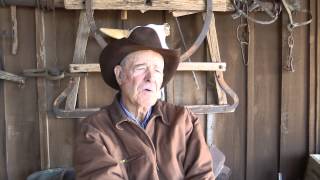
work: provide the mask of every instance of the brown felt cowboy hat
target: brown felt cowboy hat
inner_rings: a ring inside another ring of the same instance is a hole
[[[101,73],[104,80],[108,85],[117,90],[120,89],[116,80],[114,72],[114,67],[119,64],[127,55],[133,52],[141,50],[152,50],[157,52],[163,56],[164,60],[164,75],[163,80],[162,87],[166,85],[175,73],[179,63],[180,50],[166,49],[166,45],[163,43],[165,37],[159,36],[159,32],[152,26],[141,26],[133,29],[128,37],[117,40],[115,40],[106,46],[101,53],[99,61],[100,63]]]

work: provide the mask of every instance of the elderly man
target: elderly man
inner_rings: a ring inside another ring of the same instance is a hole
[[[81,127],[76,138],[75,155],[75,167],[78,180],[115,180],[119,179],[140,180],[160,180],[192,179],[196,180],[209,179],[214,179],[211,156],[205,141],[199,121],[188,109],[157,100],[161,87],[165,86],[174,74],[179,63],[179,50],[164,49],[163,40],[158,35],[155,29],[150,27],[138,27],[133,30],[128,38],[112,41],[102,52],[100,58],[101,71],[104,81],[110,86],[119,91],[111,105],[104,107],[99,111],[81,122]]]

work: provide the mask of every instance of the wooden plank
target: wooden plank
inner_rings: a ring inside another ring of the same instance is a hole
[[[18,48],[18,32],[17,34],[18,30],[17,23],[16,10],[16,6],[10,6],[11,12],[11,16],[12,32],[12,49],[11,51],[14,56],[17,52]]]
[[[114,95],[117,92],[104,83],[100,73],[90,73],[85,76],[81,78],[78,95],[78,101],[79,107],[83,108],[92,107],[99,107],[104,106],[111,103]],[[121,25],[125,25],[127,21],[126,20],[120,21],[119,16],[121,12],[117,11],[95,11],[95,19],[99,21],[106,27],[122,28]],[[89,40],[88,43],[86,53],[86,63],[96,64],[98,61],[101,50],[102,50],[95,40]],[[135,18],[135,16],[132,17],[132,12],[128,11],[127,18]],[[129,27],[125,27],[124,29],[129,29]]]
[[[0,81],[0,144],[2,144],[1,148],[0,149],[0,179],[8,179],[7,169],[6,152],[7,147],[6,144],[6,125],[5,114],[4,95],[4,81]],[[3,48],[2,46],[4,38],[0,37],[0,70],[3,70],[3,56],[4,56],[3,52]],[[3,27],[2,24],[3,21],[2,21],[1,17],[5,17],[4,12],[6,12],[0,9],[0,26]]]
[[[240,61],[241,57],[239,46],[235,36],[235,21],[231,18],[229,14],[221,13],[215,13],[216,26],[220,49],[220,54],[224,62],[226,62],[228,66],[227,70],[224,73],[224,79],[237,94],[240,100],[239,105],[234,113],[226,114],[215,114],[215,125],[213,129],[213,136],[215,145],[225,154],[226,158],[225,165],[232,170],[230,180],[245,180],[246,135],[246,78],[245,69]],[[213,103],[218,99],[208,96],[216,91],[213,87],[214,79],[210,79],[210,76],[207,76],[207,97],[208,95],[207,103]]]
[[[39,127],[37,109],[37,95],[36,82],[34,79],[30,79],[21,90],[15,83],[9,82],[4,82],[4,98],[5,110],[4,115],[7,122],[6,127],[7,166],[8,180],[24,179],[33,172],[40,169]],[[11,55],[11,41],[6,40],[3,44],[4,50],[4,69],[15,74],[19,74],[24,68],[35,68],[35,64],[34,60],[36,59],[35,53],[29,53],[31,52],[36,52],[34,43],[35,35],[31,32],[35,32],[34,26],[30,26],[30,24],[35,24],[34,17],[34,9],[20,8],[17,11],[17,20],[20,26],[18,30],[20,35],[19,52],[14,56]],[[11,30],[10,20],[10,13],[8,13],[6,17],[8,18],[5,25],[0,27],[6,30]]]
[[[320,151],[320,47],[318,44],[320,41],[320,30],[319,26],[320,22],[320,3],[317,1],[316,5],[317,9],[315,18],[314,23],[316,23],[316,28],[317,26],[316,33],[316,37],[317,37],[315,45],[316,44],[317,44],[316,49],[316,65],[317,63],[316,70],[316,80],[315,78],[316,84],[316,100],[315,104],[316,108],[316,122],[314,123],[318,124],[316,126],[316,135],[315,133],[316,141],[316,153],[319,153]]]
[[[316,130],[317,120],[315,112],[316,112],[316,68],[317,70],[316,61],[316,51],[318,44],[317,46],[316,39],[317,35],[316,33],[317,27],[315,19],[317,19],[317,10],[316,1],[314,0],[310,0],[310,12],[312,13],[312,17],[315,18],[311,24],[310,23],[309,34],[310,42],[309,51],[310,55],[309,56],[309,71],[310,69],[309,76],[309,128],[308,126],[309,132],[308,141],[309,147],[308,147],[310,155],[311,154],[316,153],[316,141],[317,137],[315,136],[316,134]]]
[[[294,74],[283,69],[282,71],[281,84],[281,117],[280,140],[280,160],[279,167],[284,179],[302,179],[302,177],[306,161],[306,155],[308,154],[307,135],[307,119],[308,109],[307,96],[308,92],[307,88],[308,82],[307,78],[309,73],[306,59],[308,58],[307,52],[309,52],[308,48],[307,33],[307,26],[294,29],[294,45],[293,54],[294,60],[293,62],[295,70]],[[288,35],[287,25],[289,21],[286,13],[282,13],[282,66],[287,65],[288,45],[287,39]],[[303,7],[307,2],[302,2]],[[301,14],[299,18],[302,18]]]
[[[179,17],[193,14],[198,13],[200,12],[198,11],[173,11],[172,14],[174,17]]]
[[[201,0],[187,0],[189,1],[181,0],[174,0],[168,1],[166,0],[152,1],[152,6],[146,5],[140,2],[131,2],[120,0],[93,0],[93,9],[126,10],[140,10],[144,11],[151,10],[168,10],[172,11],[177,10],[194,10],[201,11],[205,10],[205,1]],[[233,6],[229,0],[213,0],[212,5],[214,11],[233,11]],[[83,1],[79,0],[64,0],[64,5],[66,9],[84,9],[84,5]]]
[[[179,65],[177,70],[180,71],[225,71],[226,69],[226,63],[220,63],[200,62],[191,62],[193,63],[187,62],[181,62]],[[101,72],[99,64],[70,64],[69,67],[69,71],[72,73],[93,72]]]
[[[47,101],[46,79],[38,78],[37,80],[38,114],[39,121],[40,143],[40,149],[41,165],[41,169],[46,169],[50,168],[50,155],[49,136],[49,132],[48,119],[47,108],[48,110]],[[35,9],[36,35],[36,46],[37,68],[39,69],[46,68],[47,54],[47,50],[45,45],[46,37],[45,39],[46,33],[45,34],[46,29],[44,21],[44,10]]]
[[[254,173],[256,168],[255,159],[256,154],[255,147],[255,136],[256,132],[255,123],[255,109],[254,111],[255,103],[255,49],[255,24],[250,22],[248,22],[249,28],[249,38],[248,53],[247,82],[247,98],[246,96],[247,105],[246,103],[247,109],[247,113],[246,111],[247,117],[247,142],[246,147],[247,145],[246,168],[246,179],[254,179],[255,175]]]
[[[57,9],[54,11],[46,12],[45,14],[46,40],[46,48],[51,50],[47,52],[47,67],[51,68],[55,67],[61,69],[68,67],[68,64],[72,63],[74,49],[75,47],[76,35],[78,24],[79,12],[73,11],[68,11],[61,9]],[[60,167],[72,167],[73,157],[73,144],[75,136],[75,121],[71,121],[68,119],[56,119],[51,111],[49,111],[48,118],[49,116],[50,152],[50,162],[51,168]],[[47,95],[48,109],[52,110],[52,104],[54,100],[67,86],[70,79],[66,78],[60,81],[47,81]]]
[[[247,104],[247,123],[246,127],[247,135],[247,145],[246,180],[263,180],[278,179],[277,175],[278,171],[278,158],[279,148],[278,144],[279,123],[280,95],[279,54],[281,49],[279,46],[279,34],[271,33],[278,30],[279,27],[277,23],[266,26],[257,25],[250,22],[249,25],[249,41],[251,44],[248,48],[248,55],[247,80],[248,84],[246,85],[248,89],[246,94]],[[264,15],[262,13],[251,16],[254,18],[261,19]],[[241,59],[243,59],[240,56],[238,60],[245,67]]]
[[[218,63],[222,62],[221,61],[219,46],[218,39],[216,29],[216,25],[214,13],[212,13],[211,25],[210,25],[208,34],[207,35],[207,41],[209,49],[210,55],[212,62]],[[218,104],[228,104],[226,94],[221,88],[219,84],[217,79],[215,77],[215,85],[217,93],[218,99]],[[216,72],[216,73],[219,77],[223,78],[223,73],[219,71]]]
[[[89,23],[88,23],[85,10],[80,11],[79,21],[79,25],[77,33],[77,38],[76,38],[74,54],[73,59],[73,63],[80,64],[84,63],[85,61],[85,56],[87,44],[89,36],[90,28]],[[74,110],[76,105],[78,92],[80,80],[80,77],[75,77],[74,80],[75,84],[72,90],[68,96],[66,102],[65,109],[70,110]]]

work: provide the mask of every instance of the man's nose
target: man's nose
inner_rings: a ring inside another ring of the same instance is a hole
[[[156,73],[155,71],[149,68],[148,68],[146,72],[145,79],[147,81],[153,81],[155,78],[155,74],[156,76],[155,72]]]

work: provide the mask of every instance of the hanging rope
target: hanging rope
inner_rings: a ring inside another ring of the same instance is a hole
[[[287,44],[288,42],[288,47],[287,66],[286,64],[283,68],[288,71],[290,72],[294,72],[295,70],[293,63],[294,59],[293,55],[294,41],[294,29],[298,27],[304,26],[310,24],[312,21],[312,15],[310,11],[306,10],[302,10],[298,11],[297,9],[292,6],[289,5],[286,0],[282,0],[282,3],[287,13],[289,18],[289,22],[287,27],[289,35],[288,34]],[[308,16],[308,20],[300,22],[296,22],[293,18],[293,13],[297,13],[298,12],[303,13],[307,13],[309,17]]]
[[[270,10],[269,7],[266,6],[265,3],[259,0],[250,1],[244,0],[233,0],[232,2],[233,6],[235,9],[236,13],[231,16],[235,19],[241,16],[245,17],[248,20],[258,24],[266,25],[274,23],[278,18],[280,13],[281,13],[281,6],[277,3],[274,2],[273,5],[273,10]],[[249,16],[249,13],[257,9],[259,8],[269,16],[270,20],[260,20]]]

